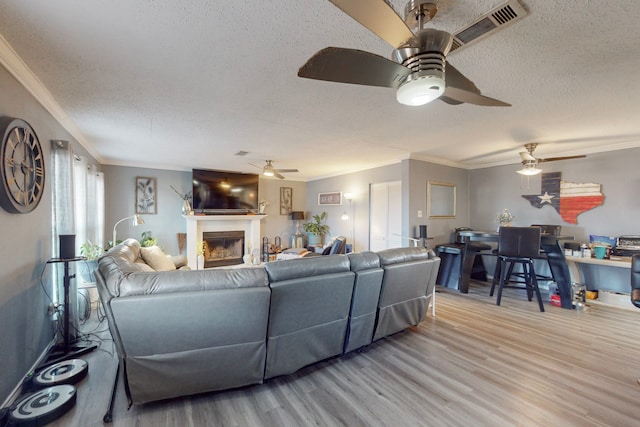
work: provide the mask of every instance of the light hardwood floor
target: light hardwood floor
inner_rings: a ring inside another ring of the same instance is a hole
[[[488,294],[488,287],[474,283],[466,296],[446,289],[437,294],[437,317],[428,316],[419,326],[375,343],[365,350],[316,364],[291,375],[270,380],[260,385],[143,405],[135,405],[128,411],[122,386],[115,406],[113,426],[518,426],[638,426],[640,420],[640,312],[592,304],[583,311],[563,309],[546,304],[546,313],[539,312],[535,301],[528,302],[521,291],[506,291],[500,308]],[[95,351],[83,357],[89,362],[89,375],[79,383],[76,406],[50,426],[102,426],[116,360],[104,351]],[[112,344],[104,341],[102,349],[112,351]]]

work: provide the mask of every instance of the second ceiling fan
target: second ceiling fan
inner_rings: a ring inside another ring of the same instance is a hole
[[[397,101],[402,104],[413,106],[423,105],[437,99],[453,105],[467,103],[484,106],[511,106],[508,103],[482,95],[476,86],[445,59],[452,47],[455,37],[450,33],[425,26],[437,12],[436,0],[411,0],[405,7],[404,21],[385,0],[328,0],[344,12],[394,47],[393,61],[377,55],[359,50],[331,47],[319,51],[300,68],[297,76],[318,80],[395,88]]]
[[[585,155],[579,155],[567,156],[544,158],[536,158],[533,154],[536,148],[539,144],[537,143],[529,143],[524,145],[526,150],[528,150],[519,153],[522,160],[523,169],[516,171],[522,175],[535,175],[540,173],[543,171],[536,167],[538,163],[572,159],[581,158],[585,158]]]
[[[280,179],[286,178],[280,173],[288,173],[299,172],[298,169],[278,169],[274,168],[272,160],[265,160],[266,164],[263,166],[261,166],[250,163],[253,167],[261,168],[263,175],[271,177],[274,176]]]

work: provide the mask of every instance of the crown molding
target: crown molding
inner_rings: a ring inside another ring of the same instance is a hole
[[[5,67],[10,74],[44,107],[46,111],[50,113],[57,122],[100,163],[102,163],[102,158],[91,143],[87,140],[80,130],[57,102],[47,88],[31,70],[6,40],[5,38],[0,35],[0,64]]]

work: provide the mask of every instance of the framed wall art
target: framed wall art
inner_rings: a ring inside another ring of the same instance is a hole
[[[450,183],[434,182],[429,181],[427,185],[427,205],[428,217],[433,218],[455,218],[456,214],[456,186]]]
[[[322,206],[333,205],[342,205],[342,192],[328,192],[326,193],[318,193],[318,205]]]
[[[155,177],[135,177],[135,206],[136,204],[135,213],[138,214],[157,214],[157,196],[156,198],[157,180]]]
[[[280,215],[288,215],[292,210],[292,187],[280,187]]]

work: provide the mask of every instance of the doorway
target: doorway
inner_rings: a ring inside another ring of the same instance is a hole
[[[402,247],[401,230],[401,215],[402,211],[401,202],[401,181],[392,181],[389,182],[370,184],[370,222],[369,247],[371,251],[377,251],[389,248]]]

